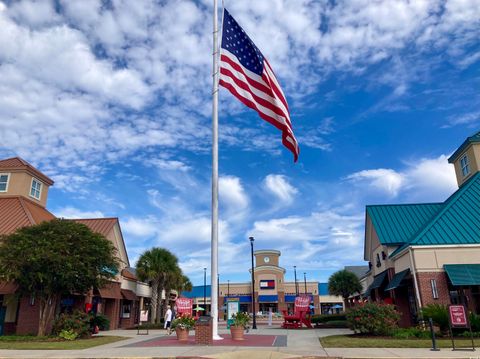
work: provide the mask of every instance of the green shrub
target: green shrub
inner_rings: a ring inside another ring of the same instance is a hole
[[[316,314],[318,315],[312,315],[311,318],[311,322],[315,324],[318,323],[324,323],[334,321],[345,321],[346,319],[346,315],[344,314],[328,314],[320,315]]]
[[[417,327],[413,327],[409,328],[400,328],[396,330],[393,334],[393,338],[394,337],[398,339],[410,339],[414,338],[425,339],[429,339],[431,336],[430,331]]]
[[[87,337],[91,335],[90,324],[90,315],[80,311],[76,311],[71,314],[61,314],[54,322],[52,331],[55,335],[59,335],[63,331],[71,331],[75,333],[78,337],[82,338]]]
[[[395,310],[394,306],[374,303],[367,303],[351,308],[347,313],[347,320],[351,328],[357,333],[373,335],[392,335],[398,326],[398,322],[400,318],[400,313]]]
[[[473,332],[480,332],[480,315],[474,314],[476,313],[471,312],[469,318],[471,326]]]
[[[64,330],[66,329],[62,330],[61,331],[58,335],[60,338],[71,341],[75,340],[78,336],[78,334],[72,330]]]
[[[90,326],[93,328],[98,325],[99,330],[106,331],[104,330],[109,330],[110,324],[110,320],[105,315],[101,314],[95,314],[91,316],[90,322]]]
[[[324,323],[320,323],[328,327],[343,328],[348,328],[348,321],[346,320],[332,320]]]
[[[424,320],[428,321],[429,318],[432,318],[434,324],[438,326],[443,334],[449,330],[448,308],[446,305],[436,304],[430,304],[424,307],[421,310]]]

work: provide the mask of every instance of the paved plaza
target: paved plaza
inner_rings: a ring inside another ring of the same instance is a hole
[[[102,333],[102,335],[111,335],[129,337],[126,340],[83,350],[0,350],[0,358],[161,358],[165,357],[235,359],[239,358],[258,359],[270,358],[272,359],[325,357],[336,358],[480,358],[480,353],[463,351],[452,351],[446,348],[434,353],[428,349],[336,348],[321,348],[319,337],[351,333],[348,329],[315,329],[291,330],[283,329],[278,326],[269,327],[261,326],[257,330],[249,332],[248,336],[256,336],[261,339],[253,340],[254,346],[245,346],[249,339],[244,342],[234,343],[230,338],[229,333],[225,328],[220,329],[220,334],[225,337],[225,341],[217,342],[212,346],[195,345],[192,341],[187,344],[179,344],[173,335],[167,336],[163,330],[151,330],[148,335],[137,335],[136,330],[116,330]]]

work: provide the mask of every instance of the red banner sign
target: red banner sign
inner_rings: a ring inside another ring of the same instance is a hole
[[[450,323],[452,327],[468,327],[468,321],[465,309],[466,308],[462,305],[449,305],[449,315]]]
[[[183,314],[187,314],[192,315],[193,301],[191,298],[186,298],[180,297],[182,298],[177,298],[175,303],[177,308],[176,310],[179,315]]]

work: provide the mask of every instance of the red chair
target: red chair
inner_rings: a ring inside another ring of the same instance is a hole
[[[310,296],[300,296],[295,298],[294,309],[294,313],[290,316],[287,311],[283,310],[284,321],[282,325],[283,328],[291,329],[295,329],[300,328],[304,325],[308,328],[313,328],[310,319],[309,315],[310,305]]]

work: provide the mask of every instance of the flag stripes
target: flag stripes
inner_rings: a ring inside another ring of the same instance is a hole
[[[227,89],[245,105],[257,111],[260,117],[282,131],[282,143],[293,153],[295,163],[298,159],[299,149],[298,144],[293,132],[287,100],[270,65],[258,49],[229,13],[225,9],[222,37],[222,42],[220,54],[220,69],[219,84]]]

